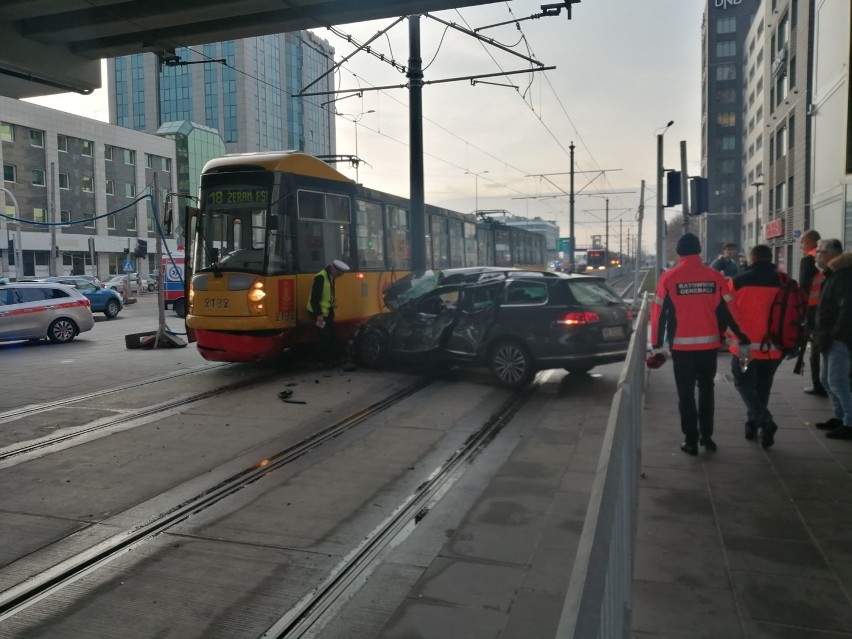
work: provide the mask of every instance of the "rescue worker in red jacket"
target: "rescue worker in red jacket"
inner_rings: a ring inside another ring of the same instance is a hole
[[[799,273],[798,277],[800,286],[808,295],[807,327],[809,338],[801,348],[806,349],[808,341],[810,345],[810,369],[812,381],[812,386],[803,390],[807,394],[823,396],[827,396],[827,392],[823,387],[820,380],[820,356],[819,345],[814,338],[814,329],[816,313],[823,281],[825,275],[816,267],[816,256],[817,244],[821,237],[818,231],[812,229],[805,232],[800,239],[800,247],[803,253],[799,266]]]
[[[710,453],[718,448],[712,438],[714,427],[714,379],[717,369],[717,355],[722,342],[721,336],[729,325],[746,345],[749,338],[740,331],[729,312],[726,301],[733,297],[729,290],[726,278],[719,272],[704,265],[700,258],[701,248],[700,241],[694,234],[686,233],[677,241],[676,252],[681,258],[679,264],[661,275],[654,300],[651,313],[652,345],[655,352],[662,352],[666,344],[670,347],[677,390],[681,427],[684,437],[681,450],[691,455],[697,455],[699,442]],[[695,391],[698,387],[698,402],[696,407]]]
[[[750,349],[743,349],[732,343],[729,349],[733,356],[731,366],[734,384],[746,407],[745,439],[751,440],[759,436],[761,446],[766,450],[773,445],[777,426],[768,407],[769,398],[775,374],[784,354],[781,350],[765,340],[771,308],[777,292],[785,275],[779,273],[772,261],[772,249],[766,245],[756,245],[749,251],[749,268],[731,280],[730,287],[735,297],[729,306],[737,325],[750,339]]]

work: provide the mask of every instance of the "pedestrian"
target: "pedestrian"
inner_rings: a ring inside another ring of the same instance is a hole
[[[678,407],[684,440],[680,449],[690,455],[697,455],[699,443],[710,453],[718,449],[712,438],[714,427],[714,379],[717,369],[717,353],[721,344],[721,334],[729,326],[745,346],[749,344],[748,336],[741,332],[729,312],[727,301],[734,298],[723,275],[718,271],[705,266],[700,259],[701,247],[698,237],[691,233],[686,233],[677,242],[676,251],[680,259],[678,264],[661,275],[653,303],[651,321],[653,355],[663,352],[666,345],[670,348],[678,397]],[[698,391],[698,401],[696,406],[696,384]]]
[[[769,398],[775,374],[784,354],[781,350],[772,344],[764,341],[769,323],[770,312],[777,292],[782,283],[776,267],[772,262],[772,251],[769,246],[761,244],[753,247],[749,253],[749,268],[729,281],[734,298],[730,305],[731,312],[739,328],[749,337],[750,348],[744,349],[732,343],[729,349],[733,356],[731,366],[734,384],[746,407],[745,439],[752,440],[758,435],[762,448],[767,449],[773,445],[777,426],[768,407]]]
[[[816,427],[830,431],[825,436],[834,439],[852,439],[852,392],[850,388],[850,354],[852,350],[852,253],[842,253],[842,244],[838,239],[819,240],[816,256],[816,263],[825,276],[817,310],[815,330],[822,356],[821,367],[821,381],[831,401],[834,417],[823,423],[818,423]]]
[[[350,270],[348,264],[336,258],[327,266],[317,273],[314,279],[310,297],[307,304],[307,311],[319,330],[318,357],[320,364],[325,367],[330,367],[336,365],[339,351],[335,325],[335,280]]]
[[[807,339],[801,348],[806,349],[810,344],[810,356],[809,360],[812,383],[810,387],[803,390],[808,394],[822,396],[828,396],[820,380],[820,355],[818,343],[814,338],[814,326],[820,291],[824,278],[822,271],[816,266],[816,252],[818,242],[821,238],[818,231],[812,229],[805,232],[800,239],[800,248],[803,254],[799,267],[799,283],[802,289],[808,296],[808,306],[806,323]],[[804,358],[802,353],[800,359]]]
[[[726,277],[735,277],[739,272],[739,266],[736,258],[738,245],[734,243],[726,243],[723,247],[721,255],[714,260],[710,265],[711,268],[720,272]]]

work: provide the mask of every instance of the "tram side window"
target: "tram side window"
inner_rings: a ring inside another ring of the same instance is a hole
[[[509,267],[513,266],[512,261],[510,235],[509,230],[494,230],[495,243],[494,248],[495,261],[494,266]]]
[[[336,258],[350,263],[350,242],[349,228],[350,216],[349,199],[345,196],[301,190],[298,194],[298,251],[299,269],[303,272],[317,272]]]
[[[496,265],[494,258],[494,233],[490,228],[482,227],[478,233],[478,265],[488,266],[492,266]]]
[[[463,223],[464,241],[464,266],[478,266],[476,227],[474,223]]]
[[[358,269],[383,269],[385,265],[384,258],[384,231],[382,221],[382,208],[380,204],[356,199],[356,227],[358,259]]]
[[[388,237],[388,259],[390,268],[405,270],[411,268],[410,248],[411,244],[411,233],[409,211],[395,206],[386,206],[386,225]]]
[[[447,225],[448,219],[436,215],[431,215],[431,236],[432,258],[431,263],[433,268],[438,269],[449,268],[451,265],[449,257],[449,235]]]
[[[464,242],[462,224],[461,220],[448,220],[449,234],[449,259],[451,267],[456,268],[464,266]]]

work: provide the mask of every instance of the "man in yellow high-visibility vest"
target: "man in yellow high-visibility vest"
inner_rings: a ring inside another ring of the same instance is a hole
[[[307,311],[314,321],[320,332],[318,356],[321,364],[328,366],[335,365],[338,354],[338,345],[334,319],[335,303],[335,280],[351,269],[343,260],[335,259],[315,276],[310,297],[307,304]]]

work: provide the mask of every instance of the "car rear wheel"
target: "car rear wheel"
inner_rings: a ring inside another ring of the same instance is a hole
[[[120,310],[120,305],[118,301],[114,299],[107,302],[104,312],[105,316],[109,319],[111,319],[117,316]]]
[[[185,299],[179,299],[174,302],[173,308],[176,315],[181,318],[186,318],[186,306]]]
[[[70,318],[60,318],[53,321],[48,328],[48,337],[52,343],[67,343],[74,339],[78,331],[75,323]]]
[[[585,366],[573,366],[565,367],[565,370],[570,373],[578,375],[587,373],[595,367],[591,365],[587,365]]]
[[[511,387],[520,387],[526,385],[532,378],[535,372],[532,359],[525,347],[518,342],[511,340],[505,340],[497,343],[491,350],[489,360],[490,370],[500,384]]]
[[[385,335],[376,330],[367,331],[358,341],[356,352],[359,364],[368,368],[378,368],[384,363],[387,357],[387,347]]]

